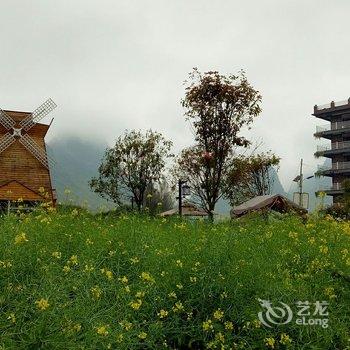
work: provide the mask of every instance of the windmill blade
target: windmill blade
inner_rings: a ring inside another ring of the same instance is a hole
[[[0,124],[1,124],[8,130],[14,127],[16,123],[15,122],[12,118],[1,109],[0,110]]]
[[[20,122],[20,126],[26,131],[33,127],[34,125],[46,116],[53,110],[57,107],[57,106],[54,101],[50,98],[39,107],[29,116]]]
[[[47,168],[49,168],[49,164],[50,164],[54,163],[52,159],[50,159],[47,155],[37,143],[27,134],[24,134],[19,140],[20,143],[36,158]]]
[[[1,153],[7,149],[8,147],[14,143],[16,139],[10,133],[6,133],[0,140],[0,153]]]

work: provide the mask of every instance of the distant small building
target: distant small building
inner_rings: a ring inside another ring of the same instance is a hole
[[[184,203],[182,207],[182,214],[183,216],[192,217],[207,217],[208,213],[204,210],[198,207],[191,203]],[[169,210],[159,214],[161,217],[165,217],[177,215],[179,214],[179,212],[178,208],[174,208],[174,209]]]
[[[275,195],[264,195],[255,197],[231,209],[230,214],[232,218],[236,218],[254,212],[264,211],[269,210],[279,212],[281,213],[294,212],[300,215],[304,215],[307,214],[307,210],[301,207],[282,195],[277,194]]]

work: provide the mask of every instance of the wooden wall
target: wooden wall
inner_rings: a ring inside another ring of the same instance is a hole
[[[15,180],[27,187],[33,191],[38,193],[40,188],[44,188],[45,192],[49,193],[52,200],[52,188],[49,170],[45,167],[18,141],[17,141],[0,154],[0,184],[10,180]],[[28,131],[28,135],[32,137],[37,144],[46,152],[44,138],[50,126],[43,124],[37,124]],[[19,122],[28,116],[31,113],[8,111],[5,112],[17,122]],[[5,128],[0,125],[0,138],[8,132]],[[37,200],[33,193],[33,198],[28,198],[28,200]],[[0,192],[0,199],[8,199],[2,197],[3,193]],[[18,193],[18,198],[21,198],[21,193]],[[15,190],[19,190],[19,188],[15,186]]]

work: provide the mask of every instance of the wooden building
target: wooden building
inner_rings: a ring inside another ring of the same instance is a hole
[[[55,193],[52,187],[48,158],[44,139],[49,129],[50,125],[35,122],[41,119],[51,111],[57,105],[52,105],[44,109],[41,107],[32,113],[4,110],[0,110],[0,208],[8,207],[9,203],[16,202],[22,202],[31,205],[40,202],[56,202]]]

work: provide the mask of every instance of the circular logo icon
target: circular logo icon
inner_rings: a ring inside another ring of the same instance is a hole
[[[289,323],[292,319],[293,313],[290,307],[286,304],[282,302],[279,302],[280,306],[273,306],[271,302],[267,300],[258,299],[260,304],[265,310],[258,313],[258,317],[262,324],[270,328],[274,325],[281,325]]]

